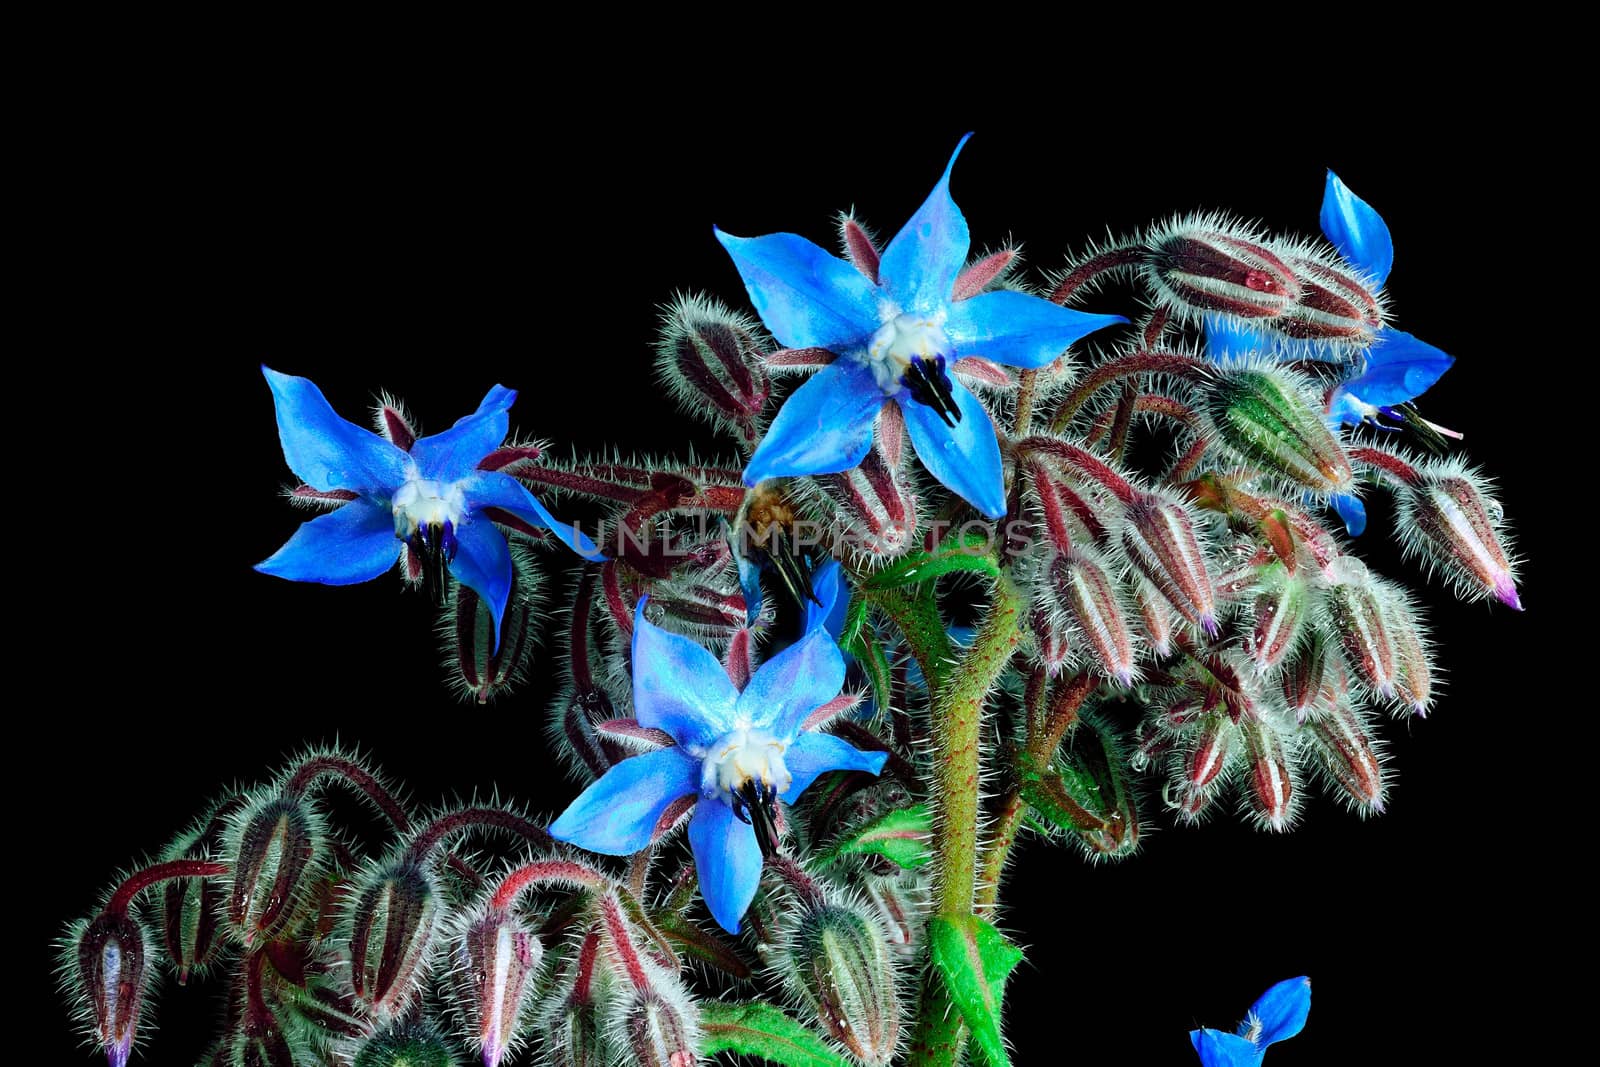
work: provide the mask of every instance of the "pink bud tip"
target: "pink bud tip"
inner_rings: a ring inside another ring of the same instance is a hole
[[[1214,615],[1209,613],[1202,614],[1199,621],[1202,629],[1208,637],[1214,638],[1220,633],[1220,627]]]
[[[182,986],[186,986],[189,975],[189,968],[186,966],[181,966],[178,970],[176,978],[178,985]]]
[[[1114,678],[1124,687],[1128,688],[1132,686],[1133,680],[1131,671],[1127,669],[1120,669],[1115,672]]]
[[[1519,593],[1514,583],[1508,578],[1504,578],[1495,584],[1495,594],[1500,601],[1512,609],[1518,611],[1524,610]]]

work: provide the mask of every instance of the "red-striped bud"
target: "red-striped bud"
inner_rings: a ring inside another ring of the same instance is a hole
[[[163,946],[176,972],[177,982],[184,986],[192,973],[204,971],[217,954],[222,941],[221,933],[226,920],[224,912],[224,892],[220,879],[194,877],[173,879],[160,889],[160,930]],[[243,802],[240,797],[234,797],[216,807],[170,845],[163,860],[204,860],[221,853],[227,815]]]
[[[518,1025],[531,990],[529,979],[536,973],[543,953],[542,944],[512,912],[491,906],[452,939],[454,970],[452,977],[457,1007],[467,1024],[470,1042],[480,1052],[485,1067],[496,1067],[521,1038]]]
[[[1260,579],[1260,588],[1252,604],[1253,626],[1245,641],[1245,650],[1260,671],[1266,671],[1277,665],[1295,648],[1303,629],[1310,600],[1307,584],[1301,577],[1289,574],[1282,564],[1276,563],[1264,569]]]
[[[94,1036],[112,1067],[125,1067],[135,1038],[146,991],[150,950],[144,928],[125,911],[104,912],[73,930],[71,952],[72,980],[87,1008]]]
[[[1363,813],[1383,813],[1386,787],[1381,747],[1375,738],[1370,721],[1353,707],[1348,700],[1340,699],[1310,720],[1302,729],[1310,741],[1309,746],[1329,785]]]
[[[1299,299],[1269,324],[1276,330],[1292,338],[1346,344],[1363,349],[1371,346],[1383,321],[1383,311],[1377,296],[1360,278],[1343,265],[1295,251],[1284,253],[1281,257],[1300,285]]]
[[[1432,664],[1427,633],[1420,617],[1420,609],[1404,589],[1393,583],[1383,583],[1384,606],[1397,661],[1398,673],[1395,683],[1396,694],[1415,714],[1425,717],[1432,706],[1435,674]]]
[[[1259,827],[1283,832],[1292,826],[1297,806],[1297,791],[1295,787],[1295,773],[1288,749],[1278,731],[1261,716],[1250,715],[1240,719],[1239,728],[1246,758],[1249,798]]]
[[[1039,596],[1030,610],[1028,618],[1029,630],[1033,638],[1035,654],[1051,676],[1058,674],[1071,658],[1070,625],[1064,614],[1053,607],[1047,600],[1051,595],[1048,585],[1043,585]]]
[[[1191,315],[1218,312],[1247,319],[1270,319],[1288,312],[1300,295],[1300,286],[1289,267],[1251,232],[1220,218],[1192,217],[1172,221],[1152,232],[1146,241],[1142,274],[1160,303],[1174,311]]]
[[[352,990],[380,1021],[393,1019],[404,1013],[420,992],[439,909],[439,895],[432,878],[419,864],[403,858],[366,871],[355,888],[349,912],[349,943]]]
[[[1166,599],[1147,581],[1141,579],[1136,582],[1136,600],[1145,635],[1155,651],[1163,657],[1171,654],[1172,629],[1174,620],[1173,612]]]
[[[445,637],[447,662],[453,667],[451,684],[466,699],[481,705],[506,694],[525,679],[525,671],[537,638],[539,577],[532,554],[514,541],[511,551],[513,566],[513,585],[501,621],[498,647],[492,615],[476,592],[460,582],[454,584],[441,630]]]
[[[863,1063],[881,1067],[889,1062],[898,1046],[900,1009],[892,952],[880,924],[872,916],[850,905],[829,903],[802,912],[789,936],[781,964],[788,985],[811,1011],[820,1027]]]
[[[1214,593],[1204,554],[1187,513],[1179,504],[1151,494],[1142,494],[1125,508],[1120,541],[1135,569],[1153,584],[1179,614],[1212,636],[1217,632]]]
[[[1511,608],[1522,610],[1511,560],[1501,542],[1501,511],[1476,473],[1446,463],[1422,471],[1419,481],[1398,491],[1399,515],[1395,526],[1408,553],[1422,556],[1451,576],[1457,595],[1470,600],[1491,594]]]
[[[318,876],[327,838],[321,817],[299,795],[271,794],[253,800],[232,818],[228,839],[228,854],[233,876],[227,899],[227,916],[247,946],[269,939],[290,922],[305,905]]]
[[[1119,589],[1098,562],[1082,550],[1056,559],[1051,568],[1052,581],[1059,604],[1073,622],[1078,636],[1105,674],[1125,687],[1132,685],[1135,666],[1133,643]]]
[[[657,366],[663,381],[686,413],[726,425],[742,436],[752,436],[755,422],[770,393],[770,382],[760,357],[762,345],[758,340],[758,326],[710,297],[690,296],[681,298],[665,312],[657,352]]]
[[[1306,640],[1284,664],[1280,679],[1281,690],[1288,710],[1295,715],[1297,721],[1303,723],[1316,711],[1330,706],[1334,699],[1343,697],[1348,686],[1343,664],[1330,647],[1328,640],[1320,630],[1310,629]]]
[[[1330,610],[1330,620],[1351,670],[1383,697],[1394,697],[1398,668],[1390,623],[1384,609],[1384,598],[1378,585],[1361,562],[1353,557],[1341,556],[1332,561],[1325,570],[1325,577],[1329,583],[1327,600]]]
[[[840,526],[844,547],[868,557],[881,560],[900,556],[911,546],[917,526],[917,498],[900,461],[899,427],[880,426],[880,431],[871,450],[859,465],[843,473],[819,477],[817,481],[834,507]],[[898,409],[892,405],[884,410],[897,413],[884,419],[885,424],[898,417]]]
[[[1209,805],[1220,789],[1236,742],[1236,729],[1228,715],[1221,712],[1211,712],[1201,717],[1183,749],[1178,771],[1178,792],[1175,801],[1180,815],[1191,821],[1199,817]]]
[[[618,1044],[625,1053],[627,1063],[639,1067],[693,1067],[700,1062],[698,1051],[701,1042],[697,1014],[687,995],[672,978],[654,982],[649,989],[635,989],[619,1002],[621,1012],[611,1026]]]

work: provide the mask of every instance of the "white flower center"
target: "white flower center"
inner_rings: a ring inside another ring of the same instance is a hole
[[[782,758],[789,745],[764,730],[753,728],[741,728],[729,733],[710,746],[702,761],[701,794],[708,799],[719,797],[725,802],[732,803],[732,797],[751,782],[759,783],[763,792],[773,791],[780,796],[789,789],[793,779]]]
[[[396,538],[409,541],[419,528],[429,526],[459,528],[466,510],[463,492],[457,483],[445,483],[414,478],[403,484],[392,499]]]
[[[904,388],[903,379],[914,358],[932,362],[940,359],[949,360],[954,356],[954,347],[942,328],[943,315],[932,317],[909,314],[897,314],[873,335],[866,352],[866,362],[873,372],[876,384],[888,395],[895,395]]]

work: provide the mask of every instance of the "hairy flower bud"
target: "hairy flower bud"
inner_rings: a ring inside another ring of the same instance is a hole
[[[1136,582],[1136,600],[1145,635],[1153,649],[1162,657],[1170,655],[1172,646],[1173,611],[1163,596],[1146,580],[1141,579]]]
[[[524,680],[526,668],[537,638],[539,575],[530,552],[513,542],[511,550],[513,565],[513,586],[502,617],[498,647],[493,617],[481,597],[465,584],[455,582],[441,626],[453,687],[465,699],[481,705],[507,693]]]
[[[1302,730],[1309,739],[1309,749],[1330,786],[1363,814],[1383,812],[1386,787],[1381,748],[1374,736],[1370,722],[1345,699],[1340,699],[1306,723]]]
[[[1294,819],[1298,802],[1294,768],[1288,747],[1274,725],[1261,716],[1247,715],[1241,719],[1238,726],[1246,757],[1249,798],[1259,827],[1282,832],[1290,828]]]
[[[1442,464],[1422,470],[1419,482],[1402,488],[1397,494],[1399,512],[1396,530],[1409,554],[1422,556],[1450,576],[1458,596],[1472,600],[1490,594],[1512,608],[1522,610],[1513,565],[1501,541],[1500,524],[1501,512],[1477,474],[1453,464]]]
[[[1236,731],[1230,717],[1225,712],[1215,711],[1201,715],[1182,749],[1176,775],[1178,790],[1174,802],[1180,815],[1190,821],[1197,819],[1211,803],[1220,789],[1236,743]]]
[[[1371,346],[1383,321],[1383,310],[1377,295],[1362,279],[1343,264],[1311,251],[1297,249],[1281,251],[1281,259],[1292,272],[1300,287],[1298,299],[1269,324],[1272,328],[1292,338],[1342,344],[1364,349]]]
[[[184,986],[192,973],[203,971],[215,958],[222,942],[221,933],[225,920],[223,887],[217,878],[192,877],[171,879],[160,890],[160,931],[163,947],[176,972],[177,982]],[[220,853],[227,815],[243,802],[237,796],[217,806],[169,845],[163,860],[203,860]]]
[[[320,816],[298,795],[269,793],[254,799],[231,818],[227,837],[229,861],[233,875],[227,898],[227,915],[247,946],[272,937],[297,914],[315,883],[325,849],[326,833]]]
[[[1393,583],[1383,583],[1385,616],[1389,623],[1399,672],[1395,682],[1396,695],[1417,715],[1426,716],[1432,705],[1435,675],[1430,654],[1427,633],[1420,616],[1420,609],[1404,589]]]
[[[1289,574],[1281,563],[1275,563],[1263,570],[1258,593],[1252,603],[1253,626],[1245,641],[1245,649],[1258,670],[1265,671],[1275,667],[1295,648],[1303,629],[1310,600],[1307,584],[1301,577]]]
[[[862,1063],[885,1066],[893,1056],[899,1038],[900,1010],[892,952],[880,924],[867,912],[850,904],[826,903],[801,913],[790,933],[780,962],[787,984],[814,1015],[822,1030],[846,1047]]]
[[[383,1032],[364,1042],[355,1056],[353,1067],[455,1067],[456,1061],[447,1042],[427,1022],[415,1021]]]
[[[1104,673],[1125,687],[1132,685],[1135,666],[1133,643],[1119,589],[1097,560],[1081,550],[1058,558],[1051,567],[1052,581],[1058,602],[1075,625],[1078,635]]]
[[[619,1001],[619,1012],[611,1027],[615,1042],[625,1054],[627,1063],[641,1067],[692,1067],[699,1062],[698,1050],[700,1042],[697,1014],[691,1001],[675,980],[662,976],[647,989],[635,989]]]
[[[872,449],[858,466],[838,474],[820,476],[816,481],[832,504],[839,522],[844,547],[874,560],[890,559],[903,554],[912,543],[917,526],[917,498],[911,490],[909,479],[898,457],[899,445],[889,446],[881,432]]]
[[[73,929],[68,946],[71,981],[86,1011],[93,1035],[113,1067],[123,1067],[128,1062],[146,993],[150,947],[143,927],[129,914],[121,910],[103,913]]]
[[[1218,441],[1251,466],[1284,479],[1296,487],[1327,494],[1349,492],[1354,476],[1348,457],[1324,417],[1322,401],[1304,378],[1277,367],[1227,364],[1214,371],[1200,390],[1200,406]]]
[[[1205,557],[1187,513],[1179,504],[1151,494],[1142,494],[1125,508],[1120,541],[1135,569],[1157,588],[1178,613],[1210,635],[1217,631],[1213,588]]]
[[[439,894],[431,876],[414,860],[400,859],[377,866],[365,874],[356,885],[349,912],[349,944],[352,988],[358,998],[380,1019],[393,1019],[404,1013],[419,992],[426,972],[429,950],[440,907]]]
[[[1173,220],[1152,232],[1146,240],[1142,275],[1161,304],[1176,312],[1192,315],[1215,311],[1251,320],[1275,318],[1289,310],[1300,296],[1300,286],[1289,267],[1249,230],[1222,218],[1192,217]]]
[[[613,1063],[603,1024],[606,1006],[616,1000],[609,973],[600,965],[599,934],[592,932],[584,937],[564,979],[547,1003],[541,1018],[544,1046],[553,1067],[606,1067]]]
[[[1331,622],[1351,670],[1385,698],[1394,696],[1398,667],[1389,619],[1384,609],[1384,598],[1378,585],[1361,562],[1350,556],[1341,556],[1330,563],[1324,574],[1328,582],[1328,601]]]
[[[519,1040],[518,1023],[531,990],[529,978],[537,972],[544,946],[511,911],[491,905],[452,939],[453,973],[451,977],[457,1008],[467,1025],[469,1041],[481,1054],[485,1067],[496,1067]]]
[[[1343,665],[1330,647],[1330,643],[1321,630],[1312,628],[1307,631],[1307,638],[1284,664],[1280,678],[1280,684],[1286,707],[1303,724],[1315,710],[1329,706],[1333,698],[1342,696],[1347,686]]]
[[[1051,676],[1057,675],[1067,663],[1071,657],[1070,624],[1065,615],[1047,602],[1049,586],[1042,586],[1045,594],[1037,598],[1028,615],[1029,630],[1033,638],[1035,654]]]
[[[656,350],[658,372],[682,410],[691,415],[727,425],[741,436],[753,436],[755,423],[770,393],[770,382],[761,360],[757,326],[746,317],[733,312],[715,299],[702,296],[680,297],[665,313]]]

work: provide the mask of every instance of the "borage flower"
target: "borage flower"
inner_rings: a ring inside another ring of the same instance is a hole
[[[1128,321],[1120,316],[1087,314],[1012,290],[957,295],[956,284],[970,248],[969,228],[948,190],[951,168],[970,134],[963,138],[930,196],[875,261],[858,268],[791,232],[742,239],[717,230],[716,236],[731,255],[762,321],[780,343],[792,349],[825,349],[838,357],[790,395],[747,465],[743,478],[751,486],[766,478],[834,473],[855,467],[869,452],[877,416],[887,402],[898,404],[917,455],[936,478],[991,519],[1004,515],[1005,501],[998,440],[990,416],[976,396],[949,372],[958,358],[973,356],[1020,368],[1040,368],[1056,360],[1072,342],[1099,328]]]
[[[733,934],[757,891],[763,861],[777,846],[779,802],[793,803],[820,774],[834,770],[880,771],[888,754],[862,752],[834,736],[804,730],[808,717],[841,694],[846,667],[832,636],[820,625],[758,669],[742,692],[735,688],[722,664],[701,645],[649,623],[641,600],[635,614],[632,653],[635,716],[641,726],[666,731],[676,744],[621,761],[590,785],[549,828],[553,837],[605,855],[629,855],[647,847],[662,816],[678,799],[696,797],[688,831],[702,891],[713,918]]]
[[[559,522],[515,478],[478,466],[500,447],[508,431],[508,411],[518,394],[499,385],[490,390],[477,410],[438,435],[413,439],[407,449],[338,416],[312,381],[262,368],[274,397],[280,440],[288,466],[322,501],[339,504],[334,511],[302,524],[287,543],[255,569],[287,579],[334,585],[357,584],[378,577],[407,553],[420,569],[420,577],[437,594],[443,591],[445,571],[476,592],[491,610],[498,649],[500,625],[513,580],[508,544],[488,509],[497,509],[511,520],[548,531],[581,555],[594,559],[599,551],[574,525]]]
[[[1204,1067],[1258,1067],[1262,1062],[1266,1046],[1294,1036],[1303,1029],[1310,1009],[1311,987],[1309,978],[1300,977],[1275,984],[1256,1001],[1235,1034],[1209,1029],[1199,1029],[1190,1032],[1191,1041]]]

